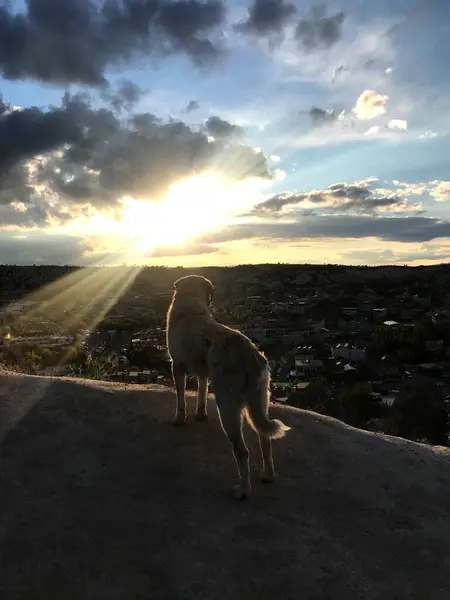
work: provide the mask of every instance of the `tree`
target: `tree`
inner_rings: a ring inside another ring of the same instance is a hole
[[[366,383],[356,383],[354,386],[343,389],[337,396],[335,405],[336,413],[332,415],[356,427],[364,428],[369,420],[385,415],[385,407],[370,394],[372,390],[370,384]]]
[[[404,390],[396,400],[393,407],[393,415],[399,436],[416,441],[425,440],[433,444],[448,446],[448,428],[446,423],[447,415],[442,394],[436,385],[432,385],[427,381],[419,382],[415,381],[413,386]]]
[[[108,379],[110,375],[112,375],[115,369],[114,365],[108,362],[104,362],[97,358],[92,357],[92,355],[88,353],[87,356],[86,361],[82,370],[84,377],[95,380],[99,380]]]
[[[331,386],[324,377],[310,383],[309,384],[305,391],[295,390],[290,393],[287,401],[289,405],[304,409],[324,414],[329,414],[329,404],[332,396],[331,391]]]

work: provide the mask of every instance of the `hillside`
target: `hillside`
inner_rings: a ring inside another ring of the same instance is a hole
[[[450,451],[356,430],[336,420],[289,408],[273,407],[272,412],[293,428],[285,439],[274,444],[274,455],[279,478],[273,487],[258,483],[260,460],[256,438],[250,430],[245,431],[252,455],[253,492],[248,502],[236,503],[229,493],[235,481],[235,467],[229,447],[211,406],[209,423],[198,423],[191,419],[185,428],[178,429],[169,424],[173,408],[173,393],[163,388],[19,376],[3,372],[0,376],[0,595],[3,600],[62,598],[86,600],[111,599],[254,599],[411,599],[444,600],[450,596]]]

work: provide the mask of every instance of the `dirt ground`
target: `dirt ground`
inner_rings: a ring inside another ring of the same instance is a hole
[[[198,423],[191,417],[184,428],[175,428],[169,423],[173,410],[173,393],[162,388],[27,377],[0,374],[0,597],[4,600],[102,599],[265,600],[283,599],[446,600],[450,597],[450,451],[359,431],[332,419],[293,409],[275,406],[271,411],[293,428],[285,439],[274,443],[274,456],[279,478],[273,486],[259,483],[260,459],[256,436],[248,428],[245,435],[251,451],[253,491],[249,501],[235,502],[230,494],[237,477],[229,445],[221,430],[212,400],[209,423]]]

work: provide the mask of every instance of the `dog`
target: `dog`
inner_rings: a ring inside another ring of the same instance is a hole
[[[213,284],[206,278],[194,274],[178,279],[174,284],[173,298],[167,314],[167,345],[172,365],[173,379],[176,391],[176,411],[173,421],[174,425],[184,425],[186,418],[185,383],[187,375],[198,376],[198,389],[196,419],[201,421],[207,419],[208,378],[210,378],[222,427],[232,447],[240,481],[232,490],[236,500],[247,498],[251,491],[249,460],[249,452],[243,437],[243,420],[244,414],[251,426],[258,433],[263,463],[261,477],[264,482],[272,482],[275,478],[271,440],[283,437],[290,428],[278,420],[271,420],[268,415],[270,392],[270,375],[267,360],[250,339],[238,331],[217,322],[211,314],[210,307],[214,293]]]

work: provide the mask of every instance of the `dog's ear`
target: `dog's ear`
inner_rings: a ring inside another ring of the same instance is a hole
[[[175,281],[173,285],[175,290],[178,290],[183,282],[185,281],[186,277],[182,277]]]

